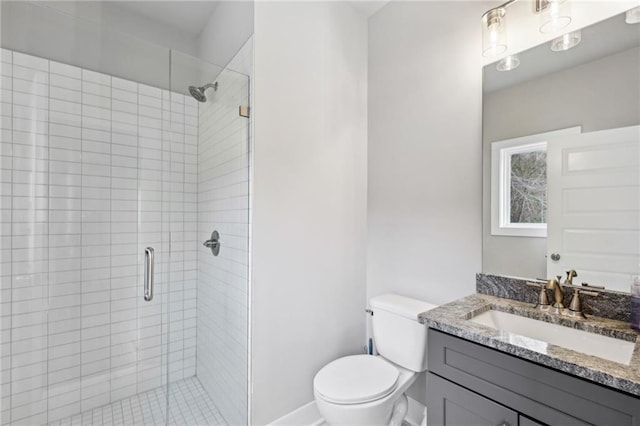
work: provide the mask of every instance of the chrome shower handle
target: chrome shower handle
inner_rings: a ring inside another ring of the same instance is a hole
[[[144,301],[151,301],[153,298],[154,274],[154,249],[151,247],[147,247],[145,250],[145,259],[144,282]]]
[[[219,232],[216,230],[214,230],[211,235],[209,239],[203,242],[203,246],[209,248],[214,256],[218,256],[220,249],[221,245]]]

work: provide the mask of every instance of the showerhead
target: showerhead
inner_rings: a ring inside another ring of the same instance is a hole
[[[205,94],[206,89],[211,88],[215,88],[213,89],[217,91],[218,83],[216,82],[212,84],[206,84],[205,86],[199,87],[193,86],[189,86],[189,91],[192,97],[194,97],[197,101],[202,102],[206,102],[207,98]]]
[[[197,101],[202,102],[206,102],[206,97],[202,88],[200,88],[193,86],[189,86],[189,91],[192,97],[194,97]]]

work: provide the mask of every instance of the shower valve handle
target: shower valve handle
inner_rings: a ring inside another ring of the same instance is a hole
[[[203,246],[204,246],[211,249],[211,251],[214,256],[218,256],[220,249],[221,244],[219,232],[216,230],[214,230],[211,235],[210,239],[203,242]]]

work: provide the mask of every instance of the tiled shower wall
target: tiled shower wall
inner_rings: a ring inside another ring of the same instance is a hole
[[[41,424],[84,411],[162,385],[164,373],[168,368],[170,381],[195,375],[196,331],[197,238],[196,233],[198,108],[193,98],[16,52],[1,50],[1,76],[0,261],[0,375],[0,424]],[[156,251],[156,293],[153,302],[142,301],[143,249],[152,245]]]
[[[249,193],[249,119],[239,116],[239,105],[248,105],[249,81],[248,76],[225,69],[218,77],[218,90],[210,96],[212,100],[200,105],[198,159],[198,233],[201,238],[208,237],[215,228],[220,232],[222,244],[219,256],[215,257],[207,250],[198,250],[198,309],[197,376],[227,422],[234,425],[247,424],[248,408],[248,327]]]

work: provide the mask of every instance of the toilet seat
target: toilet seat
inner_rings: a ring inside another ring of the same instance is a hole
[[[374,401],[385,397],[393,392],[398,385],[399,373],[398,369],[379,356],[363,355],[356,355],[340,358],[328,364],[317,373],[314,379],[314,387],[318,395],[326,401],[337,404],[356,404]]]

